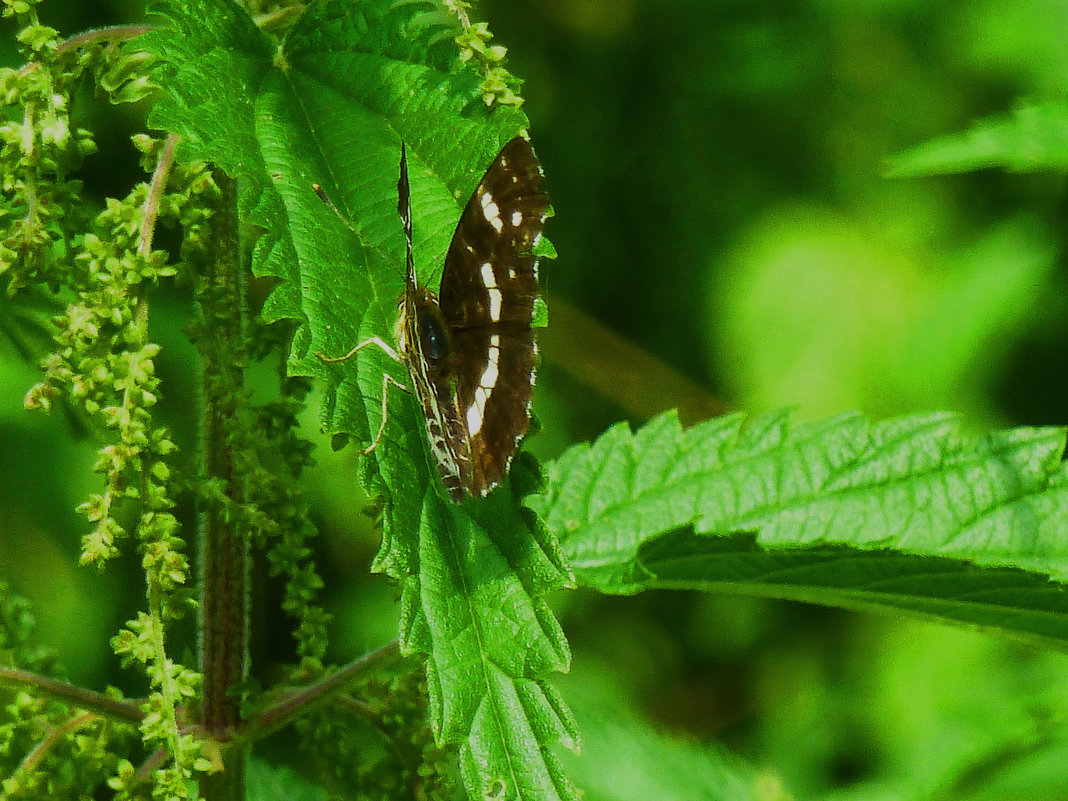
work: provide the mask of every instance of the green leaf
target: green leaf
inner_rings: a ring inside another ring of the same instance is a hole
[[[746,420],[735,414],[683,430],[670,413],[632,434],[625,426],[615,426],[593,444],[572,448],[551,466],[549,495],[530,500],[559,538],[579,581],[609,593],[631,593],[654,587],[715,589],[858,608],[896,610],[1000,630],[1018,638],[1062,644],[1068,642],[1068,594],[1061,584],[1068,573],[1068,486],[1061,456],[1066,438],[1062,429],[1022,428],[973,439],[962,435],[957,420],[945,414],[918,415],[872,424],[855,414],[816,423],[793,425],[784,413]]]
[[[324,378],[329,387],[323,415],[324,428],[368,442],[380,424],[384,372],[407,384],[405,371],[376,348],[367,348],[345,363],[327,365],[316,355],[341,356],[372,335],[391,343],[403,275],[403,233],[397,213],[397,179],[401,142],[406,142],[411,185],[416,269],[423,283],[436,287],[445,253],[463,205],[499,148],[529,125],[518,109],[486,105],[479,89],[483,75],[459,61],[450,20],[436,3],[375,0],[310,4],[279,45],[255,28],[243,10],[229,0],[196,0],[155,5],[168,22],[142,43],[161,60],[160,84],[166,94],[151,116],[153,125],[180,134],[183,157],[214,162],[239,178],[244,219],[263,231],[253,252],[253,272],[276,281],[261,313],[268,320],[296,321],[289,372]],[[470,793],[508,798],[575,797],[549,750],[556,742],[574,743],[574,726],[562,704],[539,678],[547,671],[568,669],[569,649],[543,595],[569,580],[555,543],[528,510],[518,507],[519,484],[536,485],[537,469],[517,464],[514,478],[488,497],[457,505],[448,500],[431,463],[421,411],[415,397],[393,390],[388,397],[388,422],[378,448],[361,462],[359,481],[383,500],[383,544],[374,567],[402,580],[401,641],[403,651],[427,653],[434,728],[442,742],[459,746]],[[312,191],[318,182],[347,219],[339,219]]]
[[[1006,332],[1023,332],[1041,325],[1041,303],[1057,290],[1053,286],[1058,251],[1048,231],[1041,228],[1032,217],[1022,217],[985,228],[973,244],[954,253],[938,271],[945,280],[934,282],[925,311],[915,322],[908,342],[894,354],[887,373],[897,377],[895,388],[906,408],[948,404],[961,408],[973,408],[987,402],[978,398],[986,395],[997,371],[1014,358],[1015,338],[1006,337]]]
[[[969,131],[936,138],[893,157],[887,175],[901,177],[964,172],[989,167],[1000,167],[1019,172],[1032,172],[1042,170],[1063,170],[1068,164],[1068,105],[1061,103],[1050,103],[1042,105],[1030,105],[1019,108],[1009,117],[994,117],[975,121]]]
[[[462,506],[437,503],[438,493],[429,489],[419,544],[420,570],[406,581],[403,603],[407,611],[401,639],[407,649],[429,653],[428,682],[432,718],[442,740],[461,743],[461,761],[466,785],[479,797],[520,798],[573,798],[576,793],[547,746],[558,741],[575,748],[578,736],[569,713],[550,687],[537,678],[550,670],[567,671],[570,657],[564,636],[542,596],[561,582],[562,571],[555,544],[517,501],[499,490],[482,503]]]
[[[325,801],[328,797],[325,791],[309,783],[300,775],[287,767],[276,767],[260,759],[253,758],[248,761],[247,794],[249,801]]]
[[[657,730],[634,710],[621,704],[618,689],[602,684],[585,686],[567,693],[583,731],[583,754],[577,755],[565,754],[565,763],[588,801],[692,801],[697,798],[712,801],[783,801],[790,797],[772,776],[761,777],[754,769],[716,747],[698,744]]]

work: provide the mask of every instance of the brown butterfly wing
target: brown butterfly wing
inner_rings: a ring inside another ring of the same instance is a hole
[[[446,414],[453,422],[452,428],[464,434],[453,446],[463,486],[470,494],[483,495],[502,479],[529,424],[529,407],[533,388],[536,351],[531,323],[538,292],[537,261],[531,252],[541,234],[548,208],[541,169],[528,141],[519,136],[507,143],[487,170],[464,209],[446,255],[439,300],[440,309],[448,329],[450,348],[449,368],[438,380],[454,401]]]

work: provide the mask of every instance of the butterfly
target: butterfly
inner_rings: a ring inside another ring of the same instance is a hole
[[[408,369],[412,390],[420,401],[432,456],[448,496],[457,503],[469,496],[483,496],[501,482],[529,425],[535,373],[536,349],[532,320],[539,291],[536,256],[532,252],[540,238],[548,212],[549,198],[543,188],[543,172],[527,138],[517,137],[505,144],[486,170],[462,212],[447,250],[438,294],[420,284],[415,273],[412,240],[412,216],[406,150],[402,143],[397,205],[406,241],[405,290],[399,302],[396,331],[397,351],[376,336],[361,343],[340,360],[349,358],[366,345],[375,345]],[[383,379],[382,425],[366,454],[377,446],[386,425],[386,396],[390,382],[407,390],[387,373]]]

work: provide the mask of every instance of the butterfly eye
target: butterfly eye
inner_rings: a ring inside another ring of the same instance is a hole
[[[420,317],[419,322],[422,353],[427,360],[432,363],[439,363],[448,355],[449,347],[448,336],[444,328],[443,323],[436,315],[427,314]]]

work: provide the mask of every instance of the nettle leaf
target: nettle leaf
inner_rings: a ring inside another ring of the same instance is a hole
[[[295,321],[289,372],[322,378],[329,388],[322,418],[325,429],[369,443],[381,420],[383,373],[408,384],[405,369],[371,346],[344,363],[327,365],[316,355],[341,356],[372,335],[393,344],[397,302],[403,288],[404,238],[397,211],[397,183],[401,142],[406,143],[411,186],[416,266],[421,282],[437,287],[446,250],[464,203],[500,147],[529,125],[523,113],[512,107],[487,107],[479,90],[483,75],[457,58],[456,23],[435,3],[368,0],[310,4],[279,45],[255,27],[241,7],[229,0],[156,3],[165,24],[143,42],[160,60],[165,93],[150,118],[154,126],[180,134],[183,158],[214,162],[239,180],[243,219],[262,230],[253,253],[253,272],[276,281],[261,313],[269,321]],[[555,543],[529,510],[519,507],[516,478],[485,498],[457,505],[447,500],[430,460],[424,425],[417,399],[393,389],[388,398],[388,423],[378,448],[361,462],[359,481],[383,500],[383,543],[375,567],[402,580],[401,639],[403,651],[427,653],[435,728],[442,742],[459,745],[471,795],[519,798],[575,797],[549,751],[550,745],[575,742],[574,725],[559,699],[541,680],[543,672],[568,669],[568,647],[542,596],[569,579]],[[312,191],[318,182],[348,220],[339,219]],[[538,479],[518,462],[512,476],[527,470],[519,484],[532,487]]]
[[[1062,429],[1021,428],[972,439],[961,434],[958,420],[947,414],[916,415],[874,424],[855,414],[818,423],[792,424],[784,412],[747,420],[735,414],[683,430],[672,413],[659,417],[634,434],[624,425],[613,427],[593,444],[572,448],[550,467],[549,494],[529,500],[557,535],[579,582],[609,593],[631,593],[654,587],[716,589],[856,608],[894,610],[999,630],[1014,637],[1064,647],[1068,634],[1068,486]]]
[[[1068,164],[1068,105],[1061,102],[1022,106],[1010,115],[976,120],[968,131],[937,137],[893,157],[888,174],[894,177],[956,173],[991,167],[1001,167],[1014,171],[1063,170]]]
[[[565,761],[589,798],[617,801],[694,801],[700,799],[731,801],[767,801],[791,798],[784,788],[771,789],[756,770],[719,746],[676,735],[651,725],[649,719],[624,702],[617,687],[601,682],[596,686],[588,685],[569,688],[568,696],[583,730],[583,754],[577,755],[565,754]]]
[[[326,792],[310,783],[296,772],[284,767],[279,768],[257,758],[251,758],[248,763],[247,794],[248,801],[325,801],[328,797]]]

